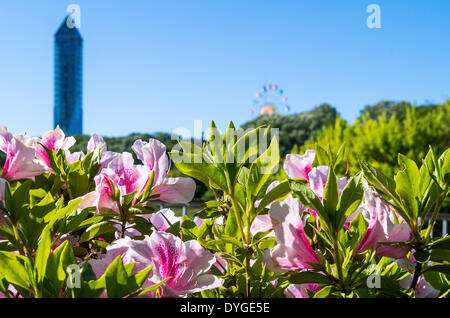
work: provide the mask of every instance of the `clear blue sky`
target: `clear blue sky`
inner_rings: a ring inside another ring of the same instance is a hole
[[[81,33],[84,39],[84,132],[113,136],[125,135],[132,132],[171,131],[179,126],[193,130],[194,119],[203,120],[205,127],[212,118],[223,128],[230,119],[239,125],[253,117],[248,113],[255,93],[265,82],[277,82],[288,95],[292,113],[304,111],[324,102],[334,105],[346,120],[354,121],[363,105],[376,103],[382,99],[408,100],[414,103],[443,102],[450,94],[450,0],[418,1],[383,0],[363,1],[212,0],[142,1],[134,0],[56,1],[1,0],[0,5],[0,104],[1,110],[0,125],[7,125],[14,134],[26,132],[32,135],[39,135],[53,127],[53,35],[65,16],[67,4],[76,3],[81,7]],[[369,29],[366,25],[366,6],[376,2],[381,8],[381,29]]]

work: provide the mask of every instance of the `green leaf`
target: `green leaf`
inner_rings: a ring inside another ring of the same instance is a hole
[[[448,235],[446,236],[438,239],[432,242],[431,247],[434,249],[446,249],[450,250],[450,236]]]
[[[396,185],[395,181],[391,178],[386,176],[379,170],[373,167],[364,160],[360,160],[361,167],[362,167],[365,179],[378,190],[382,192],[387,197],[387,201],[394,200],[391,204],[396,210],[405,220],[407,223],[411,223],[411,219],[409,215],[402,209],[402,205],[399,196],[396,191]]]
[[[279,184],[270,191],[266,193],[262,200],[259,204],[257,209],[256,210],[256,215],[257,215],[268,205],[272,202],[283,198],[287,196],[291,191],[289,183],[287,179]]]
[[[224,204],[220,201],[210,200],[212,201],[206,201],[203,205],[208,208],[214,208],[219,207],[223,205]]]
[[[61,174],[61,170],[57,163],[57,154],[52,150],[51,150],[44,145],[40,143],[40,144],[44,149],[46,152],[48,156],[51,169],[57,174]]]
[[[240,237],[239,229],[238,226],[237,221],[235,217],[235,213],[233,213],[230,209],[230,213],[228,213],[227,219],[225,225],[225,234],[231,237]],[[233,206],[232,209],[236,209],[238,208]]]
[[[141,287],[145,281],[148,277],[152,269],[152,266],[148,267],[132,276],[131,273],[134,267],[134,263],[130,263],[125,265],[123,263],[122,256],[119,255],[113,262],[109,265],[104,274],[106,288],[107,294],[109,298],[117,298],[124,297],[131,294]]]
[[[119,254],[115,259],[107,268],[104,274],[107,294],[109,298],[117,298],[125,296],[122,291],[127,284],[128,279],[128,275],[123,264],[122,258]]]
[[[422,263],[427,261],[430,256],[430,253],[428,251],[418,250],[414,252],[414,257],[417,261]]]
[[[137,191],[133,191],[135,192],[132,192],[122,196],[122,205],[123,209],[127,210],[128,209],[133,205]]]
[[[28,261],[19,255],[9,252],[0,251],[0,278],[3,278],[10,283],[21,287],[31,292],[31,284],[27,270],[23,264]]]
[[[334,283],[331,279],[322,274],[310,271],[299,272],[301,273],[292,274],[289,278],[289,282],[293,283],[294,284],[298,284],[313,283],[321,285],[333,285]]]
[[[261,129],[265,126],[260,126],[254,129],[248,129],[244,132],[242,136],[238,137],[237,142],[233,145],[233,152],[236,156],[236,161],[239,163],[245,163],[254,161],[257,157],[259,152],[259,145]]]
[[[75,215],[75,216],[69,218],[67,224],[66,222],[65,231],[67,233],[76,230],[84,220],[85,220],[89,213],[89,208],[85,208],[87,209],[83,209],[80,213]]]
[[[220,238],[220,240],[225,241],[223,242],[229,243],[241,248],[243,247],[242,243],[237,238],[226,235],[221,235]]]
[[[69,187],[71,192],[72,198],[76,198],[80,197],[89,192],[89,185],[90,183],[89,176],[81,170],[76,171],[72,172],[68,175],[67,181]]]
[[[420,193],[423,195],[426,191],[431,181],[430,171],[433,172],[434,170],[434,165],[432,157],[433,157],[433,151],[431,147],[430,147],[429,151],[426,156],[423,160],[423,163],[420,169]]]
[[[434,265],[429,267],[422,272],[423,273],[431,271],[435,272],[439,272],[444,274],[446,275],[450,275],[450,264],[447,264],[443,265]]]
[[[137,294],[133,295],[133,297],[138,297],[147,293],[155,291],[166,282],[173,277],[169,277],[165,279],[156,284],[153,285],[138,292]]]
[[[349,246],[351,246],[353,250],[356,250],[367,231],[368,225],[363,216],[362,213],[358,213],[356,217],[354,218],[350,224],[349,230],[350,236],[351,234],[351,239],[349,242]],[[331,246],[331,241],[330,244]]]
[[[424,274],[425,279],[434,289],[439,290],[443,289],[441,288],[446,288],[450,287],[449,283],[447,279],[444,274],[437,272],[430,271],[425,273]]]
[[[404,168],[395,176],[396,188],[396,192],[399,196],[407,213],[412,219],[416,219],[418,217],[419,209],[419,203],[418,198],[420,195],[420,173],[415,162],[401,154],[399,154],[399,164]]]
[[[79,241],[80,243],[88,241],[103,234],[113,232],[117,230],[113,225],[113,224],[107,221],[103,221],[98,223],[94,224],[87,228],[85,232],[81,235],[81,237]]]
[[[438,160],[438,162],[440,166],[441,179],[445,182],[449,183],[450,171],[450,148],[448,148],[440,157]]]
[[[146,202],[150,196],[152,192],[152,190],[154,179],[154,170],[152,170],[148,180],[146,184],[141,198],[140,197],[140,202]]]
[[[5,237],[9,240],[13,242],[13,243],[16,242],[14,234],[12,230],[5,225],[1,223],[0,224],[0,237]]]
[[[252,240],[252,244],[257,244],[263,239],[270,233],[272,232],[272,229],[269,229],[271,230],[256,233],[253,237]]]
[[[204,183],[216,189],[227,190],[227,182],[223,170],[213,164],[210,158],[208,158],[203,149],[196,147],[200,153],[182,152],[174,147],[171,152],[171,157],[179,171],[184,174],[199,180]],[[179,144],[186,147],[185,143],[180,141]],[[195,145],[189,143],[189,145],[194,147]]]
[[[334,168],[330,167],[327,182],[324,191],[323,203],[325,211],[326,211],[330,218],[330,219],[334,219],[335,228],[338,228],[336,222],[336,210],[339,200],[339,192],[337,178],[334,171]]]
[[[338,166],[340,162],[342,162],[345,156],[346,150],[346,146],[345,141],[344,144],[343,142],[339,148],[334,161],[334,167]]]
[[[67,267],[72,264],[76,264],[76,260],[73,251],[72,247],[68,241],[64,241],[61,245],[54,250],[49,256],[47,264],[46,277],[52,281],[55,287],[55,296],[58,296],[60,291],[64,284],[67,276]]]
[[[35,276],[36,274],[38,285],[43,281],[46,271],[47,263],[52,246],[52,242],[50,232],[50,227],[46,226],[43,231],[36,253],[35,262]]]
[[[305,185],[304,181],[298,180],[289,180],[290,187],[294,194],[294,197],[298,198],[302,204],[303,204],[307,207],[312,209],[318,213],[318,214],[328,227],[330,229],[331,221],[323,206],[320,200],[316,195],[311,189],[311,188]]]
[[[52,227],[57,222],[64,219],[65,218],[70,215],[77,210],[77,208],[82,199],[83,198],[79,198],[69,202],[67,206],[63,208],[58,208],[53,212],[48,214],[44,217],[44,221],[49,223],[49,226]]]
[[[259,242],[258,247],[260,250],[264,250],[268,248],[272,248],[277,245],[276,239],[273,237],[266,237],[268,238],[261,239]]]
[[[133,275],[130,275],[127,280],[127,283],[125,287],[121,292],[122,295],[125,296],[129,295],[141,288],[144,283],[147,279],[149,275],[153,268],[153,265],[152,265],[140,271]],[[162,281],[165,282],[166,280]]]
[[[324,149],[317,143],[315,143],[314,148],[316,153],[314,161],[314,166],[322,165],[329,166],[332,164],[328,155],[325,149]]]
[[[51,193],[49,191],[44,197],[32,206],[30,203],[31,211],[30,209],[31,214],[38,218],[43,218],[49,213],[55,210],[56,206],[55,202]]]
[[[77,297],[84,298],[96,298],[100,296],[105,289],[106,287],[105,278],[103,275],[100,279],[94,280],[90,280],[86,282],[82,281],[81,288],[77,293]]]
[[[271,141],[270,145],[263,154],[260,155],[255,162],[251,163],[248,177],[246,185],[247,196],[252,203],[255,197],[256,198],[271,175],[271,174],[275,173],[279,165],[280,156],[279,153],[279,145],[276,136],[274,136]]]
[[[341,196],[340,195],[337,211],[338,209],[338,227],[336,228],[341,228],[344,224],[348,216],[356,210],[360,204],[362,200],[364,193],[364,187],[362,174],[361,172],[352,178],[343,190]]]
[[[434,262],[449,262],[450,264],[450,249],[433,249],[430,254],[430,260]]]
[[[331,294],[332,294],[334,290],[333,286],[327,286],[323,288],[314,295],[314,298],[326,298]]]
[[[16,188],[12,194],[11,194],[10,190],[8,186],[5,187],[5,203],[11,219],[13,223],[18,222],[21,217],[28,212],[29,205],[30,201],[30,196],[29,191],[30,193],[31,180],[27,180]]]

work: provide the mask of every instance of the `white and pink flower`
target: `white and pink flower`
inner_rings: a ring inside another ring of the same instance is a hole
[[[204,290],[217,288],[222,286],[224,281],[209,273],[210,268],[216,261],[215,256],[205,249],[196,241],[192,241],[182,242],[180,238],[168,233],[159,231],[154,231],[151,236],[147,236],[142,240],[133,240],[129,238],[120,239],[116,241],[107,248],[107,254],[99,260],[92,260],[90,263],[97,277],[100,277],[113,259],[119,255],[124,255],[123,259],[124,263],[135,262],[135,272],[153,265],[154,267],[147,282],[143,284],[143,288],[151,286],[164,280],[169,279],[159,288],[159,295],[162,297],[183,297],[189,294],[196,293]]]
[[[6,154],[6,160],[3,168],[2,177],[10,181],[13,181],[23,179],[32,179],[36,176],[45,173],[45,168],[35,159],[36,153],[36,149],[37,139],[26,135],[22,135],[14,136],[8,132],[7,128],[2,126],[0,129],[0,150]]]
[[[302,269],[310,269],[314,267],[310,263],[320,264],[319,259],[305,235],[303,228],[303,222],[301,217],[305,209],[301,204],[298,209],[284,201],[280,202],[276,201],[271,206],[269,210],[269,216],[271,221],[277,244],[274,248],[266,250],[263,259],[265,264],[274,272],[283,272]]]
[[[378,244],[381,242],[406,242],[412,239],[413,235],[408,224],[403,222],[396,224],[395,219],[396,219],[395,212],[391,210],[390,206],[378,194],[367,187],[364,196],[364,202],[357,213],[360,211],[367,222],[369,223],[368,228],[358,247],[358,252],[361,253],[371,248],[376,249],[376,255],[390,257],[398,259],[403,258],[411,249],[407,246],[392,246]],[[355,214],[349,218],[355,217]],[[397,219],[401,218],[397,216]]]

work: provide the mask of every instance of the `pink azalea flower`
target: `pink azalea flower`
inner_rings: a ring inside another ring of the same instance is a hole
[[[96,134],[92,134],[90,140],[88,141],[87,150],[88,153],[91,152],[95,151],[98,147],[104,147],[102,148],[102,152],[103,152],[107,150],[107,147],[103,137],[100,136]]]
[[[322,200],[323,198],[324,192],[326,185],[329,173],[329,166],[318,166],[313,168],[309,174],[310,186],[314,193]],[[341,178],[338,178],[338,184],[339,194],[341,194],[346,185],[347,185],[348,181],[345,177]]]
[[[289,178],[301,178],[306,179],[309,183],[309,174],[312,168],[312,166],[315,156],[315,150],[307,150],[304,155],[290,154],[287,155],[283,167],[285,171]]]
[[[1,178],[0,179],[0,201],[5,207],[5,187],[10,185],[8,183],[5,179]],[[6,225],[3,218],[0,218],[0,224]],[[3,211],[0,210],[0,214],[3,216],[4,215]],[[1,236],[0,235],[0,239],[5,239],[5,237]]]
[[[127,152],[125,152],[115,157],[108,165],[108,167],[102,170],[94,179],[96,185],[97,201],[96,199],[97,212],[102,213],[103,211],[112,210],[119,213],[119,208],[116,201],[113,198],[114,192],[111,183],[119,190],[121,197],[136,191],[140,194],[144,189],[146,183],[150,175],[150,173],[147,168],[141,165],[134,165],[134,160],[131,154]]]
[[[272,224],[271,217],[267,214],[261,214],[256,217],[253,222],[250,229],[251,234],[254,235],[259,232],[263,232],[272,229]],[[300,209],[300,205],[299,200],[295,199],[291,194],[285,198],[282,202],[283,202],[289,206],[295,211],[300,211],[304,212]],[[270,192],[274,188],[281,182],[278,181],[274,181],[267,187],[266,193]],[[271,237],[276,236],[272,230],[266,237]],[[259,200],[255,202],[255,207],[258,207],[261,201]],[[267,205],[266,208],[269,209],[275,201]]]
[[[371,248],[377,249],[376,254],[378,256],[385,256],[399,259],[405,257],[410,248],[406,246],[396,246],[380,245],[379,242],[406,242],[412,239],[412,233],[407,223],[403,223],[395,224],[394,212],[391,210],[389,205],[375,192],[368,188],[366,188],[364,196],[364,204],[362,205],[360,210],[364,217],[369,223],[368,228],[358,247],[358,253],[363,252]]]
[[[315,156],[315,150],[307,150],[304,155],[287,154],[284,166],[284,172],[291,178],[302,178],[307,180],[308,184],[315,194],[322,200],[329,173],[329,166],[318,166],[313,168],[312,166]],[[344,177],[338,179],[339,194],[343,192],[342,191],[348,183],[347,179]],[[317,212],[310,209],[311,214],[317,219]],[[319,223],[318,226],[320,228]]]
[[[135,191],[142,192],[147,181],[150,175],[150,171],[144,166],[134,164],[134,160],[131,154],[127,152],[123,152],[111,161],[106,168],[101,171],[101,175],[107,176],[119,190],[122,195],[125,195]]]
[[[414,251],[415,250],[412,250],[409,256],[409,258],[405,256],[405,257],[397,259],[395,259],[395,262],[398,266],[399,267],[405,271],[412,273],[414,273],[416,264],[416,261],[413,255]]]
[[[0,293],[0,298],[15,298],[18,292],[17,291],[14,287],[13,285],[8,285],[7,292],[8,290],[8,296],[1,292]],[[19,294],[17,298],[23,298],[23,296]]]
[[[36,139],[30,137],[26,135],[22,135],[14,136],[8,132],[7,128],[2,126],[0,129],[0,150],[6,154],[6,160],[3,168],[2,177],[10,181],[22,179],[34,179],[35,176],[45,173],[44,167],[35,161],[35,153]]]
[[[84,159],[85,155],[83,151],[79,151],[74,153],[66,152],[66,155],[65,153],[67,163],[70,164]]]
[[[152,214],[147,214],[141,215],[141,217],[151,222],[154,228],[158,231],[166,231],[173,225],[178,222],[182,222],[182,217],[177,217],[173,211],[168,208],[166,208]],[[128,237],[133,237],[143,235],[140,232],[132,227],[132,226],[136,224],[131,224],[127,223],[126,226],[125,235]],[[118,239],[121,235],[116,231],[116,238]],[[116,228],[120,230],[122,228],[118,225],[115,225]]]
[[[70,160],[75,160],[75,157],[70,154],[69,148],[74,145],[76,141],[74,137],[66,137],[64,133],[58,125],[54,130],[49,131],[44,134],[40,140],[39,143],[51,150],[56,151],[60,149],[63,149],[66,155],[66,160],[68,156]],[[36,156],[39,161],[49,170],[51,169],[50,162],[48,155],[44,147],[39,144],[36,148]]]
[[[124,255],[124,263],[136,262],[135,271],[139,271],[149,266],[154,265],[151,275],[143,288],[160,282],[165,279],[169,278],[159,289],[160,297],[182,297],[194,293],[209,289],[221,287],[224,281],[207,272],[216,261],[215,256],[205,249],[196,241],[192,241],[182,242],[180,238],[166,232],[154,231],[151,236],[147,236],[142,240],[134,240],[127,238],[121,239],[116,241],[107,248],[107,254],[99,260],[89,261],[97,277],[103,274],[106,268],[117,255]]]
[[[182,217],[177,217],[174,212],[170,209],[166,208],[159,211],[153,214],[150,214],[149,217],[150,221],[153,225],[158,231],[166,231],[172,225],[178,222],[182,222]]]
[[[284,293],[287,298],[310,298],[308,292],[307,294],[307,289],[315,292],[319,291],[319,286],[315,284],[291,284],[285,289]]]
[[[227,268],[227,261],[226,261],[217,254],[219,253],[215,253],[216,262],[214,263],[214,267],[215,267],[224,275]],[[210,270],[209,273],[212,273]]]
[[[107,160],[113,158],[115,153],[109,152],[106,151],[106,144],[101,136],[94,134],[93,134],[89,140],[88,142],[87,149],[87,153],[95,151],[98,147],[103,147],[102,150],[102,160],[101,164],[105,164],[104,167],[106,167],[107,163],[111,160]],[[66,153],[65,151],[66,159],[69,164],[84,159],[85,155],[83,151],[76,152],[71,154],[67,149]],[[107,158],[106,159],[105,161],[103,157]]]
[[[95,201],[93,202],[93,206],[96,206],[98,214],[112,210],[118,213],[120,212],[117,203],[114,199],[114,191],[110,182],[110,181],[106,175],[100,174],[95,177],[94,180],[96,184]]]
[[[87,153],[92,152],[96,150],[100,147],[101,147],[101,159],[100,163],[101,167],[100,170],[107,168],[108,165],[111,161],[120,156],[120,155],[121,154],[110,151],[107,150],[107,146],[103,138],[104,137],[98,136],[100,135],[93,134],[88,142],[87,149]]]
[[[264,232],[268,231],[272,229],[272,225],[271,218],[268,214],[264,214],[262,215],[258,215],[254,220],[251,226],[250,231],[253,236],[257,234],[259,232]],[[274,236],[274,232],[270,232],[267,236]]]
[[[193,220],[193,221],[199,229],[200,227],[203,223],[204,223],[205,219],[200,218],[197,216],[195,216]],[[220,225],[224,225],[224,216],[219,216],[214,219],[215,224]]]
[[[5,201],[5,188],[8,184],[8,183],[5,179],[1,178],[0,179],[0,201],[4,204],[5,204],[4,199]]]
[[[155,188],[152,194],[159,194],[159,200],[171,203],[184,204],[192,200],[194,195],[196,186],[193,179],[180,177],[176,178],[168,178],[167,175],[169,171],[169,159],[166,153],[166,146],[156,139],[150,139],[148,143],[141,140],[136,140],[132,147],[138,159],[142,161],[149,171],[154,171],[153,187]]]
[[[416,285],[415,292],[417,298],[437,298],[439,294],[439,291],[433,288],[425,279],[423,275],[421,275],[418,280]],[[401,280],[400,281],[399,283],[402,288],[409,289],[414,275],[410,275]]]
[[[317,255],[310,245],[303,230],[303,223],[301,216],[305,209],[303,206],[296,207],[285,202],[281,202],[275,201],[269,209],[269,215],[271,219],[272,226],[278,245],[271,249],[265,251],[263,259],[265,264],[274,272],[282,272],[303,269],[310,269],[313,267],[309,263],[320,263]]]

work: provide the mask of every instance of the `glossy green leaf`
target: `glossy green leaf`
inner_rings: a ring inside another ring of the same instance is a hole
[[[37,278],[37,282],[40,284],[43,280],[46,272],[47,263],[49,255],[51,250],[52,244],[50,228],[49,226],[46,226],[43,232],[36,252],[35,263],[35,273]]]

